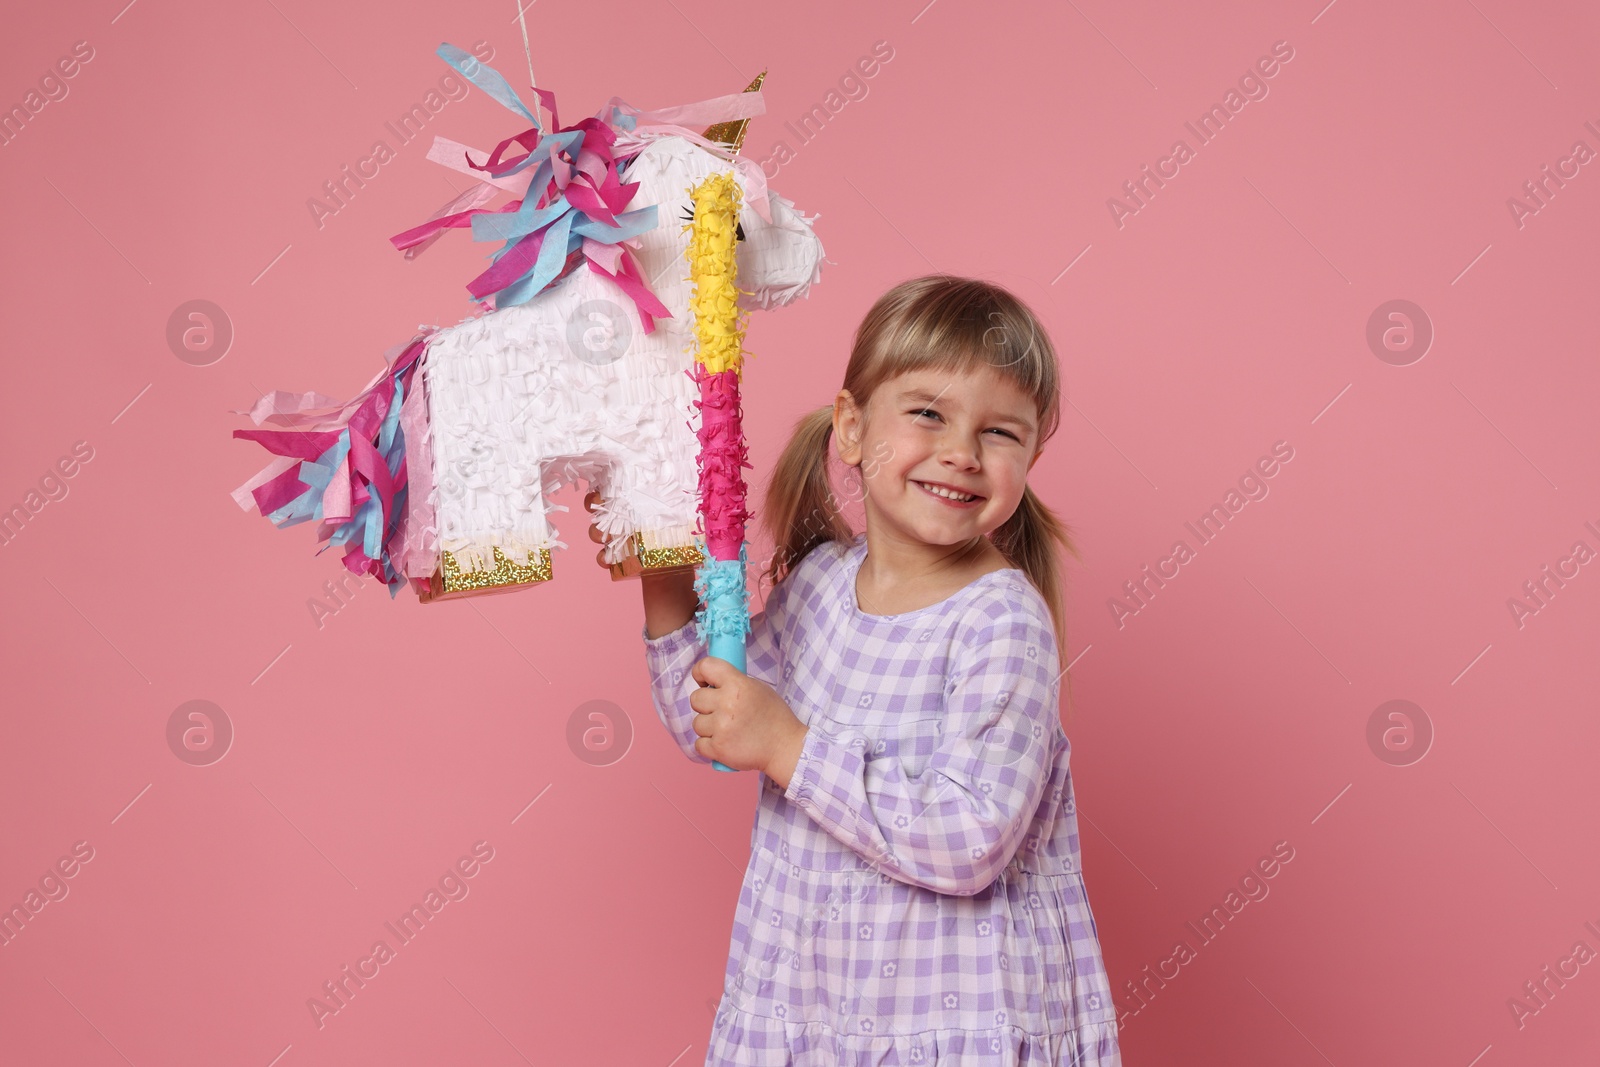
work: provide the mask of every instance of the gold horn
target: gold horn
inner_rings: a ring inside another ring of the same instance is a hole
[[[738,155],[746,133],[749,119],[742,119],[713,124],[702,133],[707,140],[731,145],[731,155]],[[757,92],[761,87],[767,71],[763,69],[743,92]]]

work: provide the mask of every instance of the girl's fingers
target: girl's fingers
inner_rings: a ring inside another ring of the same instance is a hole
[[[591,490],[584,498],[584,509],[592,515],[599,500],[599,492]],[[588,534],[591,541],[602,545],[607,542],[607,538],[592,522],[588,530]],[[604,549],[596,557],[596,563],[603,567],[609,567],[604,558]]]
[[[736,677],[743,673],[726,661],[716,657],[705,656],[694,664],[691,670],[691,676],[703,686],[719,686],[732,683]]]

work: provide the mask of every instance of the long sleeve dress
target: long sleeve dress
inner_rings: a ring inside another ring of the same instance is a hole
[[[809,730],[787,790],[763,774],[749,860],[737,904],[724,988],[707,1052],[706,1067],[833,1067],[837,1065],[1120,1067],[1115,1010],[1083,877],[1067,739],[1057,714],[1060,667],[1048,607],[1023,571],[1007,568],[987,573],[941,603],[893,616],[866,615],[855,600],[855,578],[867,551],[864,536],[820,544],[774,587],[747,640],[747,672],[774,688]],[[710,766],[694,749],[691,665],[708,653],[692,619],[675,632],[644,640],[657,713],[688,759]]]

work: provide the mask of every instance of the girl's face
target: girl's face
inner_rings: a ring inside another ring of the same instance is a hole
[[[835,435],[843,462],[861,467],[868,523],[896,538],[934,545],[957,545],[993,531],[1011,517],[1023,498],[1027,474],[1040,452],[1036,408],[1030,397],[993,370],[971,372],[912,371],[884,383],[873,393],[864,415],[847,390],[841,390],[835,405]]]

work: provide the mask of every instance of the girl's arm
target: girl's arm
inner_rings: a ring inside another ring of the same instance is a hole
[[[688,697],[699,686],[689,673],[695,662],[707,655],[708,643],[698,635],[693,619],[698,604],[693,573],[642,576],[645,622],[642,633],[652,685],[652,697],[658,716],[685,755],[695,763],[708,764],[713,762],[694,750],[698,736],[692,726],[696,716]],[[768,596],[765,610],[752,617],[746,647],[746,674],[776,688],[782,667],[778,636],[786,581],[778,583]]]
[[[785,795],[830,834],[892,878],[945,894],[971,896],[988,887],[1013,857],[1036,812],[1052,771],[1059,736],[1057,654],[1048,620],[999,600],[985,600],[977,606],[981,613],[973,625],[962,627],[940,739],[920,778],[909,778],[898,759],[867,759],[873,740],[863,733],[814,716]]]
[[[694,576],[692,572],[662,574],[644,574],[641,578],[646,630],[646,639],[658,638],[682,627],[694,614],[698,606],[698,597],[693,588]]]

